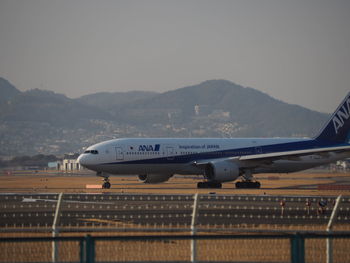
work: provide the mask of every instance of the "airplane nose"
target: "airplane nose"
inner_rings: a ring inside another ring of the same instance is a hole
[[[77,160],[80,165],[85,166],[87,164],[86,161],[86,156],[83,154],[81,154],[78,158]]]

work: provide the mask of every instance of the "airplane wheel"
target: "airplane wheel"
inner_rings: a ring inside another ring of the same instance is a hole
[[[257,182],[243,181],[242,182],[238,182],[235,184],[236,188],[251,189],[259,189],[261,186],[260,182],[256,181]]]
[[[222,188],[222,184],[219,182],[211,182],[210,184],[210,188]]]
[[[111,185],[109,182],[105,182],[104,184],[103,182],[102,188],[105,189],[110,189]]]
[[[198,182],[197,184],[197,188],[202,188],[200,189],[207,188],[216,188],[214,189],[222,188],[222,184],[219,182]]]
[[[206,186],[206,182],[198,182],[197,184],[197,188],[202,188],[200,189],[204,188],[208,188]]]

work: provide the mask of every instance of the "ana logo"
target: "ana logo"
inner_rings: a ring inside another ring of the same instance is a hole
[[[160,144],[157,144],[153,145],[139,145],[139,151],[159,151],[160,147]]]
[[[347,99],[340,109],[336,113],[332,119],[336,135],[337,134],[338,134],[339,129],[343,127],[344,123],[349,119],[350,115],[350,98],[347,98]]]

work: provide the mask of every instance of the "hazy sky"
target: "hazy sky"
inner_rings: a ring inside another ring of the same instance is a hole
[[[176,0],[172,1],[64,0],[0,0],[0,76],[6,78],[21,90],[37,88],[51,90],[73,97],[101,91],[117,91],[140,90],[165,91],[195,84],[211,79],[226,79],[241,85],[252,87],[284,101],[324,112],[333,112],[350,88],[350,0],[306,0],[288,1],[280,0],[204,1]]]

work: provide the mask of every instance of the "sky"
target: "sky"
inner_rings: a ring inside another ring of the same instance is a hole
[[[211,0],[161,0],[95,0],[0,0],[0,77],[5,78],[22,91],[36,88],[50,90],[74,98],[91,93],[141,90],[162,92],[196,84],[212,79],[225,79],[240,85],[257,89],[285,102],[301,105],[314,110],[330,113],[334,110],[349,91],[350,73],[350,0],[297,0],[293,1],[277,0]]]

